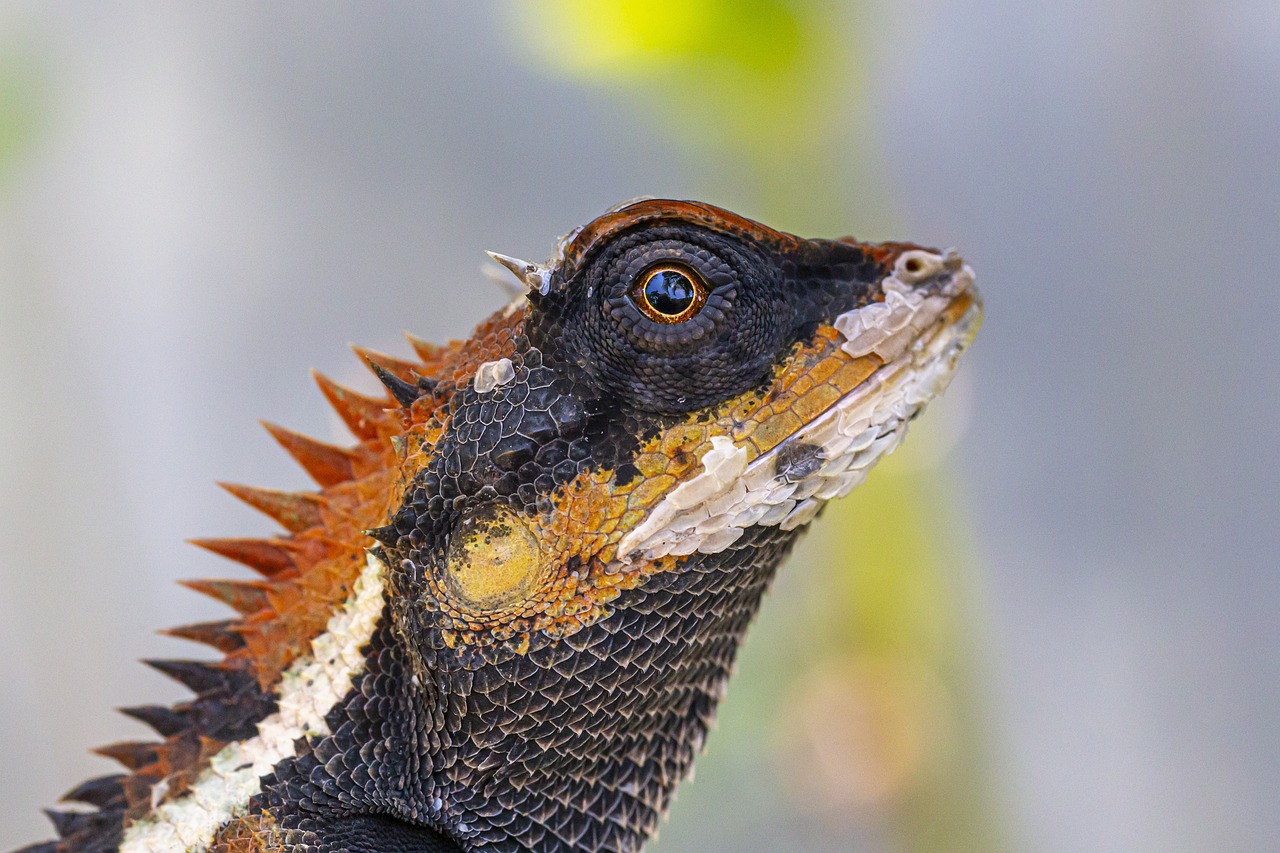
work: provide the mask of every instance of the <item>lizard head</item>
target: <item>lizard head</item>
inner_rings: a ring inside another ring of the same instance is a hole
[[[827,500],[848,493],[901,439],[909,422],[946,384],[982,318],[971,271],[957,255],[910,244],[801,239],[702,203],[649,199],[622,205],[566,237],[545,266],[495,255],[530,287],[491,323],[436,408],[435,439],[407,458],[403,503],[383,540],[404,569],[401,606],[416,635],[460,652],[469,667],[529,652],[529,647],[572,635],[612,614],[621,596],[659,575],[685,572],[691,559],[772,546],[809,523]]]
[[[902,439],[908,423],[946,384],[982,318],[971,271],[956,254],[909,244],[800,239],[705,204],[645,199],[613,210],[565,238],[545,266],[495,255],[529,288],[448,354],[407,412],[411,425],[398,440],[400,504],[376,535],[387,571],[387,611],[420,705],[431,708],[444,748],[429,771],[442,810],[436,822],[460,838],[595,837],[584,849],[635,849],[652,831],[706,735],[740,641],[779,562],[826,501],[849,492]]]

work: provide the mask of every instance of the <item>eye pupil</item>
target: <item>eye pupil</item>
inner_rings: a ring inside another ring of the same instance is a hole
[[[634,306],[649,319],[657,323],[674,325],[686,322],[697,315],[707,301],[709,290],[695,271],[680,264],[672,263],[650,268],[647,272],[634,279],[626,295]]]
[[[645,283],[643,291],[645,299],[652,308],[659,313],[668,316],[678,316],[689,308],[696,299],[696,287],[688,276],[676,270],[659,270],[650,275]]]

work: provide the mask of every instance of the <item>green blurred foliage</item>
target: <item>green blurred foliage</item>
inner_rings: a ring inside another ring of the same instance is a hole
[[[913,850],[1000,850],[1005,845],[986,762],[981,681],[974,666],[970,562],[939,472],[911,460],[916,449],[910,440],[898,456],[881,465],[866,485],[830,507],[804,551],[810,565],[788,567],[750,639],[707,756],[698,763],[699,783],[685,788],[658,850],[689,849],[723,844],[734,828],[702,826],[735,805],[739,819],[765,825],[793,812],[836,839],[849,832],[890,837],[892,847]],[[860,6],[775,0],[639,0],[545,0],[517,5],[514,30],[542,66],[578,82],[642,100],[666,133],[734,168],[733,174],[756,188],[757,214],[800,231],[830,234],[845,230],[856,197],[858,221],[888,228],[889,195],[865,190],[876,185],[874,155],[856,144],[872,135],[863,90]],[[802,571],[798,584],[785,575]]]
[[[814,127],[821,119],[821,92],[813,90],[814,72],[827,67],[838,54],[829,30],[818,25],[818,7],[779,0],[705,0],[698,2],[627,0],[600,4],[589,0],[554,0],[524,7],[527,24],[541,32],[532,43],[550,66],[575,78],[609,83],[638,84],[657,95],[680,122],[673,132],[711,139],[727,133],[743,145],[805,144],[804,138],[762,129],[761,125]]]
[[[661,124],[654,130],[691,146],[728,155],[727,167],[743,167],[743,183],[755,187],[760,205],[798,230],[838,221],[844,212],[845,182],[832,165],[850,154],[844,131],[853,126],[863,102],[856,30],[846,24],[858,6],[776,0],[667,0],[596,3],[585,0],[526,1],[516,6],[514,33],[541,65],[569,78],[648,101]]]
[[[14,165],[22,155],[33,149],[37,132],[37,121],[40,84],[33,65],[22,55],[9,52],[0,52],[0,189],[9,180],[14,171]]]

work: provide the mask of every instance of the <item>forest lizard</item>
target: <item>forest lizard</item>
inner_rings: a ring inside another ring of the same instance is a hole
[[[175,851],[638,851],[644,847],[703,744],[745,632],[780,561],[827,500],[849,493],[902,438],[911,419],[944,388],[982,320],[972,273],[957,254],[909,244],[800,239],[703,203],[646,199],[621,205],[562,239],[550,261],[539,264],[493,254],[522,284],[515,298],[462,341],[439,347],[411,338],[415,361],[358,349],[389,392],[385,398],[364,397],[317,374],[319,387],[358,441],[352,448],[329,445],[269,424],[268,429],[320,487],[299,494],[227,484],[228,491],[275,519],[286,532],[267,539],[200,539],[197,544],[255,569],[261,580],[190,582],[237,611],[234,619],[170,630],[221,651],[221,661],[152,661],[196,694],[183,704],[125,709],[161,737],[103,747],[127,772],[85,782],[63,798],[90,808],[50,812],[61,840],[28,847],[24,853],[171,853]]]

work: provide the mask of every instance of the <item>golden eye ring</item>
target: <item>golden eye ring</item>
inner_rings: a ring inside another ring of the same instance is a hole
[[[676,264],[663,264],[649,269],[639,276],[629,292],[630,299],[644,315],[655,322],[668,325],[682,323],[697,315],[706,303],[708,289],[699,276],[687,266]]]

